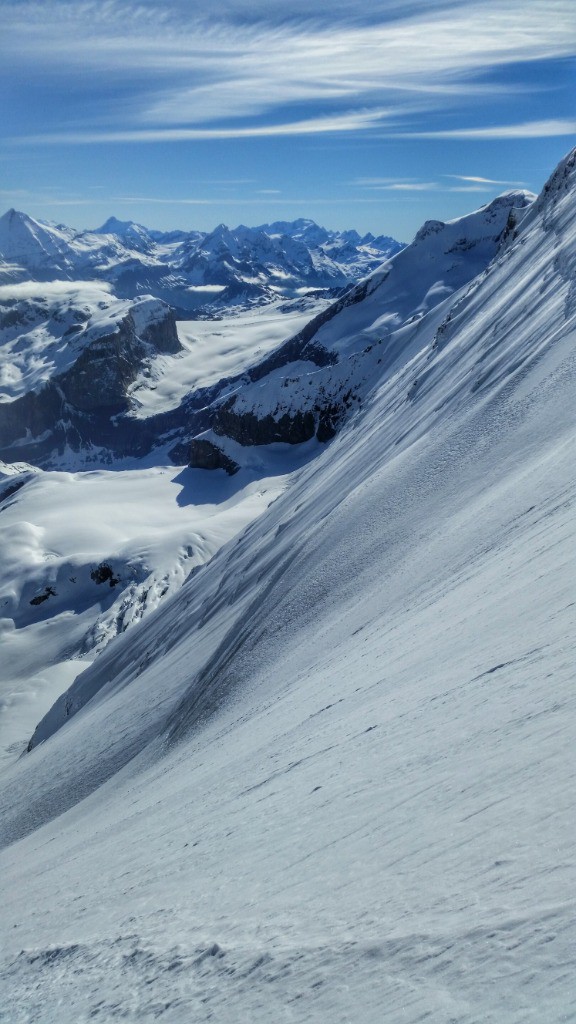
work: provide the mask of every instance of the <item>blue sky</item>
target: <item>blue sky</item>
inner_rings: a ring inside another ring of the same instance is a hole
[[[309,3],[302,0],[220,0],[212,14],[195,0],[0,0],[0,76],[2,83],[0,173],[0,210],[12,207],[82,228],[99,225],[111,214],[159,228],[211,228],[223,220],[231,226],[307,216],[333,228],[354,227],[409,240],[425,218],[449,219],[480,205],[500,192],[518,185],[537,192],[576,136],[576,17],[573,0],[448,0]]]

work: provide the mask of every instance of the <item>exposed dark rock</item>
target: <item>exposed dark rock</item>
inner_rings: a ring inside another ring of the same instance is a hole
[[[149,323],[140,333],[140,338],[147,343],[153,346],[156,351],[168,354],[176,354],[182,350],[182,346],[179,340],[173,311],[167,311],[165,317],[156,321]]]
[[[196,438],[191,441],[189,449],[189,464],[191,468],[198,468],[211,470],[218,469],[224,469],[228,475],[232,475],[239,470],[239,466],[230,458],[219,447],[209,440],[204,438]]]
[[[320,413],[316,435],[318,441],[325,443],[333,438],[336,434],[338,425],[343,415],[344,409],[339,406],[334,405],[324,410]]]
[[[275,442],[285,442],[291,444],[303,443],[315,436],[316,424],[313,413],[297,411],[292,415],[285,413],[277,419],[269,414],[261,418],[250,412],[237,413],[233,407],[232,399],[217,408],[213,424],[214,433],[230,437],[244,446],[269,444]]]
[[[65,395],[67,402],[79,411],[89,412],[106,407],[118,412],[129,408],[126,390],[134,380],[143,360],[147,356],[146,350],[135,334],[132,318],[128,317],[123,320],[117,333],[104,336],[93,343],[84,350],[71,368],[58,379],[59,386]]]
[[[51,429],[62,414],[64,397],[55,383],[51,382],[35,392],[29,392],[17,399],[0,405],[0,446],[7,447],[21,439],[29,437],[31,439],[38,437],[46,431]],[[23,456],[21,450],[16,453],[20,460]]]
[[[12,480],[7,484],[0,486],[0,504],[1,504],[20,490],[35,475],[32,473],[27,473],[27,474],[19,476],[14,480]]]
[[[140,336],[136,334],[134,317],[130,313],[119,322],[117,330],[94,340],[83,349],[72,366],[36,390],[28,392],[13,401],[0,403],[0,458],[10,461],[16,457],[40,465],[55,451],[62,452],[67,446],[75,451],[92,446],[108,448],[116,455],[136,454],[151,447],[150,427],[124,417],[119,429],[117,418],[126,416],[132,406],[126,392],[150,356],[151,350],[172,353],[181,349],[172,312],[167,310],[165,317],[152,320],[142,328]]]
[[[108,563],[104,562],[98,565],[95,569],[90,572],[90,578],[98,585],[108,582],[109,586],[113,588],[120,582],[119,578],[115,576],[111,566]]]
[[[45,591],[31,599],[29,603],[34,606],[37,606],[43,603],[51,597],[57,596],[56,591],[50,586],[46,586]]]

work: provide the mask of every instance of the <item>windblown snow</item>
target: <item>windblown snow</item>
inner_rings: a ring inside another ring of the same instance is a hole
[[[358,354],[385,328],[390,358],[371,362],[370,382],[331,442],[249,448],[237,475],[153,465],[92,474],[38,473],[19,466],[1,484],[25,482],[6,499],[2,519],[17,535],[12,586],[43,585],[96,557],[129,566],[142,555],[140,532],[150,535],[149,566],[164,564],[163,543],[181,553],[194,534],[204,538],[191,575],[142,619],[110,641],[37,723],[28,752],[6,767],[0,789],[4,951],[1,972],[6,1021],[255,1022],[493,1024],[558,1024],[574,1019],[575,645],[576,150],[562,162],[535,203],[507,203],[516,210],[498,243],[460,283],[441,258],[411,281],[404,251],[320,326],[324,347]],[[62,635],[62,618],[48,614],[43,623],[5,624],[8,649],[27,634],[36,653]],[[453,232],[459,261],[467,225],[428,226],[423,234]],[[66,533],[57,488],[78,511],[79,525]],[[247,386],[261,389],[263,409],[274,381],[265,375]],[[78,617],[63,590],[61,614]],[[32,669],[22,674],[28,697]]]

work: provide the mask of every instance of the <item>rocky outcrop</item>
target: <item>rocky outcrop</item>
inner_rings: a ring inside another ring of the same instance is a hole
[[[326,394],[322,389],[309,398],[302,408],[273,414],[258,415],[252,410],[240,410],[235,408],[233,398],[216,409],[212,425],[215,434],[230,438],[243,446],[264,445],[279,442],[291,444],[300,444],[315,438],[323,444],[332,439],[352,403],[352,391],[343,396],[341,387],[333,396]]]
[[[258,418],[252,411],[236,412],[232,403],[228,402],[217,409],[213,423],[213,428],[216,434],[229,437],[243,446],[262,445],[278,442],[297,444],[305,442],[314,437],[316,432],[316,421],[312,412],[295,411],[293,414],[285,413],[276,419],[270,414]]]
[[[68,372],[58,379],[57,383],[69,405],[82,412],[91,412],[105,407],[118,412],[127,410],[130,406],[126,393],[128,387],[135,379],[139,369],[148,353],[146,347],[136,335],[132,318],[128,316],[120,323],[118,332],[100,338],[85,349]]]
[[[189,459],[189,467],[209,470],[224,469],[228,475],[234,475],[239,469],[239,465],[226,455],[224,451],[211,441],[205,438],[195,438],[190,442]]]
[[[154,299],[140,301],[134,305],[129,315],[135,333],[142,341],[151,346],[155,352],[169,354],[176,354],[183,349],[178,336],[173,309],[164,303]]]
[[[181,349],[172,310],[156,300],[141,300],[102,334],[88,323],[85,328],[79,323],[77,331],[86,330],[86,339],[75,360],[65,371],[56,374],[42,385],[10,401],[0,402],[0,452],[6,461],[25,459],[41,466],[53,450],[62,451],[67,445],[74,450],[91,446],[109,446],[115,455],[133,453],[140,430],[137,424],[126,421],[120,425],[117,419],[133,407],[127,392],[145,363],[158,352],[175,353]],[[16,311],[11,309],[8,314],[13,322]]]

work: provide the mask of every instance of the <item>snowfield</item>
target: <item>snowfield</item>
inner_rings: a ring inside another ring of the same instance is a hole
[[[110,640],[152,612],[164,597],[180,588],[189,573],[203,564],[282,492],[293,469],[310,457],[310,448],[295,452],[279,445],[274,452],[261,459],[236,484],[220,473],[215,477],[185,467],[163,466],[77,473],[29,471],[6,478],[8,488],[24,478],[25,484],[2,504],[2,530],[0,534],[0,633],[2,648],[2,670],[0,678],[0,758],[13,761],[24,749],[39,717],[47,711],[62,691]]]
[[[37,724],[29,752],[5,768],[0,786],[4,1019],[13,1022],[131,1021],[361,1024],[560,1024],[574,1020],[575,873],[576,455],[576,150],[512,229],[488,267],[423,314],[405,349],[374,372],[371,388],[329,445],[308,444],[244,522],[222,530],[216,552],[150,614],[113,639]],[[135,480],[134,506],[124,540],[129,549],[147,488],[166,497],[175,481],[153,467],[94,481],[93,494],[119,494]],[[281,450],[246,450],[246,464],[230,479],[219,469],[207,478],[207,489],[252,487],[287,455]],[[354,347],[354,307],[358,339],[375,316],[359,303],[334,320],[335,337]],[[179,538],[207,513],[193,499],[184,511],[156,504],[157,530],[168,514]],[[24,509],[48,482],[39,476],[14,495]],[[66,546],[47,521],[42,550]],[[132,508],[125,491],[116,508]],[[31,647],[48,641],[31,633]]]
[[[176,407],[185,396],[193,390],[214,385],[223,378],[240,374],[252,363],[260,359],[301,329],[317,312],[327,307],[328,300],[318,300],[307,305],[305,311],[282,312],[272,304],[258,310],[253,310],[220,320],[181,321],[177,323],[178,335],[183,351],[175,356],[157,355],[145,373],[140,375],[130,389],[130,395],[137,405],[134,414],[137,418],[144,418]]]

